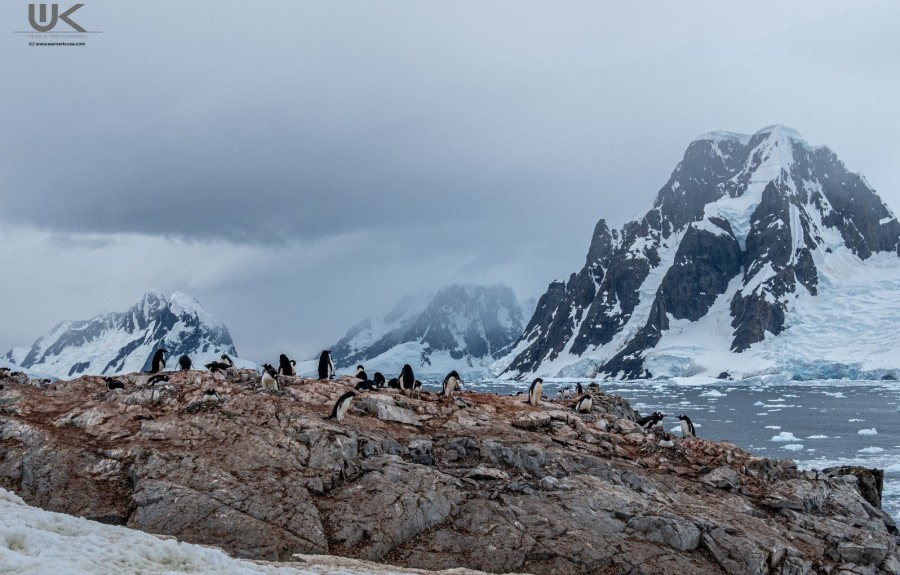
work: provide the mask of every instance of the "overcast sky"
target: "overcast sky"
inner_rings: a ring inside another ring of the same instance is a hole
[[[148,289],[188,292],[227,323],[241,357],[268,362],[283,352],[303,359],[332,344],[361,318],[385,313],[400,297],[454,283],[509,284],[522,299],[541,295],[549,282],[580,269],[597,219],[618,228],[655,197],[693,138],[712,129],[751,133],[776,122],[793,127],[812,145],[829,145],[852,171],[861,172],[896,214],[900,209],[900,33],[900,2],[500,2],[176,1],[132,2],[88,0],[71,18],[91,33],[83,47],[29,47],[27,0],[0,3],[0,185],[0,355],[13,346],[28,345],[63,319],[85,319],[104,311],[125,310]]]

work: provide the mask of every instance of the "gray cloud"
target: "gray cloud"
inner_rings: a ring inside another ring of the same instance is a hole
[[[102,31],[83,49],[29,49],[20,35],[7,34],[0,69],[6,87],[0,119],[0,223],[15,232],[18,251],[0,250],[7,264],[26,266],[45,282],[40,289],[20,292],[23,308],[48,310],[39,328],[37,315],[19,314],[19,328],[4,327],[0,343],[28,343],[22,332],[40,334],[59,319],[92,315],[101,301],[131,303],[146,287],[189,290],[230,324],[239,347],[262,351],[280,345],[312,350],[328,343],[361,317],[380,313],[406,292],[435,289],[450,281],[507,282],[523,297],[538,296],[550,280],[566,276],[582,263],[593,225],[601,217],[618,227],[653,198],[693,137],[713,129],[752,132],[772,123],[788,123],[814,144],[828,144],[855,170],[863,173],[893,209],[900,209],[900,177],[897,173],[900,80],[891,72],[900,41],[892,29],[900,10],[895,3],[766,2],[724,8],[717,2],[631,6],[597,2],[375,3],[270,1],[261,7],[234,2],[160,2],[137,4],[94,0],[79,11],[80,24]],[[85,292],[74,293],[34,257],[67,269],[103,269],[78,279]],[[3,3],[2,21],[23,24],[24,4]],[[303,331],[283,326],[285,309]],[[117,273],[104,269],[104,258],[114,258]]]

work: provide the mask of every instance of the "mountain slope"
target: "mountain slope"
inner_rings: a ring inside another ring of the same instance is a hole
[[[796,348],[796,354],[774,342],[793,339],[777,337],[801,320],[797,314],[824,291],[841,293],[847,280],[833,273],[834,267],[861,266],[892,286],[899,286],[900,223],[861,176],[850,172],[830,149],[808,145],[794,130],[774,125],[750,136],[721,132],[705,134],[690,144],[682,159],[648,211],[619,230],[610,230],[603,219],[597,224],[584,267],[565,282],[553,282],[539,302],[537,311],[511,352],[494,366],[509,378],[526,374],[635,377],[711,373],[738,368],[746,373],[790,368],[795,359],[809,351],[806,361],[822,358],[823,350]],[[673,341],[674,334],[688,330],[706,345]],[[835,365],[851,363],[850,351],[826,354]],[[821,328],[841,331],[841,315],[832,315],[833,324]],[[884,310],[878,305],[858,312],[876,316]],[[875,369],[890,369],[898,365],[879,365]]]
[[[67,378],[83,374],[111,374],[147,370],[154,351],[160,348],[167,348],[167,369],[177,369],[177,357],[184,354],[191,357],[196,367],[224,353],[237,356],[228,328],[216,317],[205,311],[196,300],[178,291],[169,298],[154,292],[147,292],[138,303],[124,313],[108,313],[99,315],[89,320],[62,322],[28,348],[18,348],[6,353],[6,359],[20,366],[61,378]]]
[[[350,329],[346,335],[331,348],[335,364],[340,368],[351,368],[360,363],[365,364],[371,374],[376,370],[384,372],[388,377],[398,372],[404,363],[410,363],[418,374],[443,377],[451,368],[471,374],[486,374],[485,365],[492,363],[522,332],[525,315],[531,311],[517,301],[511,288],[502,285],[490,286],[451,285],[442,289],[429,300],[405,298],[384,318],[368,319]]]

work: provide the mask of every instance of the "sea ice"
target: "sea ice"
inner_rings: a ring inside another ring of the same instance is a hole
[[[782,446],[782,450],[783,449],[791,451],[799,451],[803,449],[805,447],[801,444],[790,444]]]
[[[869,447],[858,450],[858,453],[873,454],[881,453],[885,450],[884,449],[879,447]]]
[[[826,439],[829,437],[825,435],[811,435],[813,436],[808,436],[807,439]]]
[[[781,432],[776,436],[772,437],[771,441],[780,442],[786,442],[795,441],[799,440],[797,439],[792,432]]]
[[[862,429],[857,432],[860,435],[877,435],[877,431],[874,427],[870,429]]]
[[[781,429],[781,426],[769,425],[771,426],[765,426],[766,429],[774,429],[776,430]]]

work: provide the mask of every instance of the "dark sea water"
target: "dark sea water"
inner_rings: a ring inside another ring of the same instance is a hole
[[[659,410],[666,414],[665,428],[681,433],[676,415],[684,413],[693,420],[698,436],[714,440],[726,440],[754,453],[775,459],[792,458],[803,469],[821,469],[838,465],[862,465],[886,470],[882,508],[900,521],[900,382],[876,381],[818,381],[762,386],[758,383],[722,382],[692,385],[681,382],[599,382],[604,392],[624,396],[642,415]],[[482,381],[467,383],[466,388],[474,391],[506,394],[527,390],[528,384],[522,382]],[[558,382],[547,380],[544,385],[544,395],[555,398],[558,387],[570,385],[574,391],[574,380]]]

